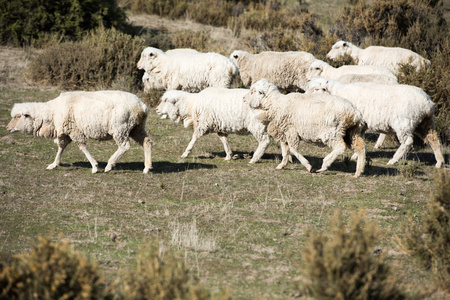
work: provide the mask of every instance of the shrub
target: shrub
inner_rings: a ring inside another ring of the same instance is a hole
[[[31,62],[28,70],[31,78],[37,83],[41,83],[55,85],[65,89],[92,88],[103,88],[110,87],[118,80],[122,80],[122,82],[128,82],[129,90],[134,89],[141,86],[141,81],[142,73],[136,68],[136,64],[144,47],[144,42],[142,39],[121,33],[114,29],[109,29],[101,28],[90,33],[80,42],[63,43],[47,48]],[[123,77],[127,80],[119,79]]]
[[[114,293],[126,299],[155,299],[159,300],[168,299],[194,299],[199,300],[211,298],[207,292],[202,289],[198,281],[190,275],[182,260],[177,259],[171,252],[160,252],[160,249],[153,244],[142,248],[139,252],[135,268],[126,274],[122,282],[116,282]]]
[[[0,269],[0,299],[102,299],[105,297],[104,284],[102,279],[99,274],[97,264],[90,262],[78,252],[74,250],[72,245],[60,238],[55,243],[47,238],[39,237],[37,243],[29,253],[23,253],[15,256],[12,262]]]
[[[357,44],[363,43],[367,45],[372,44],[407,48],[426,56],[439,49],[442,44],[448,37],[448,30],[446,22],[443,16],[443,9],[441,1],[418,0],[382,0],[376,1],[360,0],[353,6],[344,8],[334,24],[331,28],[331,33],[335,35],[338,39],[348,40]]]
[[[403,160],[399,162],[398,167],[397,167],[399,171],[405,179],[411,179],[415,177],[419,171],[420,169],[420,162],[415,160],[409,161]]]
[[[116,1],[102,0],[63,0],[59,1],[33,0],[0,0],[0,40],[1,44],[12,43],[15,45],[33,44],[38,45],[41,39],[46,40],[49,34],[55,34],[67,40],[78,40],[82,38],[85,33],[100,26],[121,28],[124,26],[126,18],[125,12],[117,5]]]
[[[428,214],[424,217],[420,223],[411,219],[403,227],[404,238],[397,240],[401,249],[415,258],[417,262],[424,268],[431,271],[436,281],[436,285],[444,289],[448,292],[450,291],[450,253],[448,250],[450,243],[450,174],[448,170],[438,170],[435,175],[434,184],[431,195],[428,202]]]
[[[170,35],[172,43],[175,48],[191,48],[201,52],[208,52],[210,48],[211,40],[209,34],[205,31],[180,30]]]
[[[383,255],[375,256],[373,247],[380,237],[380,231],[375,226],[374,222],[365,222],[362,213],[354,213],[351,217],[349,225],[345,226],[342,218],[342,214],[339,210],[332,218],[330,228],[331,232],[328,238],[321,234],[312,234],[302,253],[303,265],[302,264],[303,287],[306,294],[316,299],[404,299],[403,295],[396,287],[397,280],[392,275]]]

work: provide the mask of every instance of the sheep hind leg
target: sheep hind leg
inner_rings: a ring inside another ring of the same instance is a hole
[[[331,164],[337,159],[337,157],[345,152],[346,146],[345,142],[343,140],[339,142],[333,148],[332,152],[327,155],[323,160],[322,167],[316,172],[321,172],[326,171]]]
[[[70,138],[66,136],[67,137],[62,137],[55,139],[55,143],[58,145],[58,149],[57,154],[53,163],[48,166],[47,169],[53,169],[59,166],[61,162],[61,160],[62,154],[67,145],[71,142],[71,139]]]
[[[112,155],[108,161],[107,165],[105,168],[105,172],[110,172],[112,168],[116,165],[117,161],[128,151],[130,147],[130,143],[128,139],[120,144],[118,144],[118,148],[116,152]]]
[[[376,149],[380,149],[382,146],[385,140],[386,136],[386,134],[381,133],[378,138],[376,142],[376,143],[373,148]]]
[[[142,130],[138,131],[134,131],[130,132],[130,136],[143,147],[144,151],[144,168],[143,173],[147,174],[153,167],[152,166],[151,152],[152,150],[152,142],[145,131],[146,130]]]
[[[80,150],[84,153],[86,157],[89,161],[91,163],[92,169],[92,173],[97,173],[98,169],[98,164],[97,162],[89,152],[86,147],[86,144],[84,143],[79,143],[77,144]]]
[[[217,133],[224,147],[225,154],[226,154],[225,160],[231,160],[232,156],[232,151],[228,141],[227,134],[221,133]]]

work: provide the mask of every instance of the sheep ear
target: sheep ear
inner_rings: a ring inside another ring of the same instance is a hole
[[[167,101],[170,103],[175,104],[176,100],[175,98],[167,98]]]

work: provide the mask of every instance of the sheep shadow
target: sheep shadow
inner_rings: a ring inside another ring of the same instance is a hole
[[[433,152],[416,152],[412,151],[412,152],[407,153],[405,157],[406,161],[414,161],[412,160],[418,161],[422,164],[428,166],[433,166],[436,164],[436,160]],[[368,151],[367,156],[370,158],[385,158],[390,159],[394,156],[395,152],[396,151],[377,150],[379,151],[369,152]],[[444,162],[449,162],[450,158],[450,154],[445,154],[443,153],[444,158]]]
[[[152,162],[153,169],[149,172],[158,174],[167,173],[178,173],[183,172],[188,170],[205,169],[213,169],[218,167],[216,165],[199,163],[193,163],[189,162],[181,163],[175,163],[167,161],[159,161],[157,162]],[[117,163],[116,165],[112,170],[112,172],[119,170],[124,171],[137,171],[141,172],[144,168],[144,162],[124,162],[122,163]],[[73,167],[82,168],[86,168],[91,169],[92,167],[89,162],[76,162],[71,164],[61,164],[61,166]],[[103,172],[107,164],[106,162],[98,162],[99,172]]]

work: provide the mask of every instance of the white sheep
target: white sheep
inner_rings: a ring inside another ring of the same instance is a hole
[[[268,124],[268,131],[270,135],[281,143],[283,159],[276,169],[281,169],[286,166],[289,152],[296,156],[309,172],[312,168],[311,164],[298,151],[300,140],[310,143],[329,146],[334,150],[324,158],[322,166],[317,172],[325,171],[349,146],[358,154],[358,158],[355,177],[359,177],[363,172],[365,163],[366,147],[361,135],[365,125],[360,112],[348,101],[340,97],[323,94],[307,95],[299,93],[281,94],[275,85],[262,78],[252,85],[249,92],[244,97],[244,101],[253,109],[263,110],[265,119]]]
[[[144,149],[145,167],[143,172],[147,173],[152,168],[151,155],[151,141],[148,136],[145,127],[148,111],[148,107],[135,95],[120,91],[107,91],[85,92],[78,91],[62,93],[56,98],[47,102],[39,103],[34,102],[22,103],[16,103],[13,107],[11,113],[12,119],[7,126],[8,131],[13,132],[17,131],[53,139],[58,146],[57,154],[53,163],[46,168],[53,169],[60,165],[62,153],[67,145],[73,140],[92,165],[92,173],[96,173],[99,165],[86,148],[86,139],[105,140],[114,139],[118,146],[118,150],[111,156],[104,172],[109,172],[120,158],[130,147],[130,137],[139,143]]]
[[[338,80],[341,76],[349,74],[362,74],[381,75],[392,78],[397,80],[397,78],[388,68],[383,66],[359,65],[345,65],[338,68],[333,67],[324,61],[320,60],[315,60],[309,67],[307,75],[308,80],[311,80],[313,78],[322,77],[328,79]]]
[[[194,131],[191,141],[184,152],[181,157],[186,158],[191,151],[197,139],[206,134],[216,132],[223,144],[226,155],[226,160],[230,160],[232,156],[232,151],[228,142],[227,135],[233,133],[243,135],[252,134],[259,144],[250,162],[255,164],[261,158],[270,143],[270,137],[267,132],[267,128],[257,119],[258,114],[252,111],[242,100],[243,96],[247,93],[247,89],[236,89],[214,88],[210,87],[198,93],[190,93],[183,91],[169,90],[163,95],[161,101],[156,110],[159,115],[167,115],[172,121],[177,122],[183,121],[185,128],[193,127]]]
[[[310,53],[300,51],[296,52],[281,52],[265,51],[258,54],[252,54],[246,51],[236,50],[229,57],[233,60],[238,67],[242,82],[245,86],[249,86],[261,79],[264,78],[276,85],[280,89],[288,91],[301,91],[305,89],[308,81],[306,74],[310,65],[316,58]]]
[[[238,83],[239,77],[239,72],[237,67],[231,60],[224,56],[217,53],[201,53],[191,49],[173,50],[168,54],[159,49],[151,47],[147,47],[142,51],[140,59],[137,64],[138,69],[144,69],[150,76],[155,78],[150,81],[158,83],[154,88],[161,89],[172,90],[182,90],[192,92],[197,92],[207,87],[224,87],[229,88]]]
[[[424,58],[418,54],[408,49],[396,47],[370,46],[364,49],[362,49],[349,42],[343,41],[337,41],[332,47],[332,48],[327,55],[328,58],[333,60],[345,54],[349,54],[353,59],[358,61],[358,65],[375,65],[388,67],[394,74],[398,73],[399,64],[411,64],[418,70],[431,65],[430,61]]]
[[[444,160],[440,147],[440,142],[434,124],[434,116],[435,106],[428,95],[421,89],[417,87],[408,85],[388,85],[372,83],[360,83],[344,84],[338,81],[323,79],[325,78],[315,78],[310,82],[306,93],[313,93],[318,92],[341,96],[352,102],[361,112],[369,130],[381,133],[390,134],[395,133],[400,143],[400,146],[395,153],[393,157],[387,164],[390,165],[397,163],[409,150],[413,143],[413,136],[416,134],[429,144],[433,150],[437,163],[435,167],[439,168],[443,165]]]

